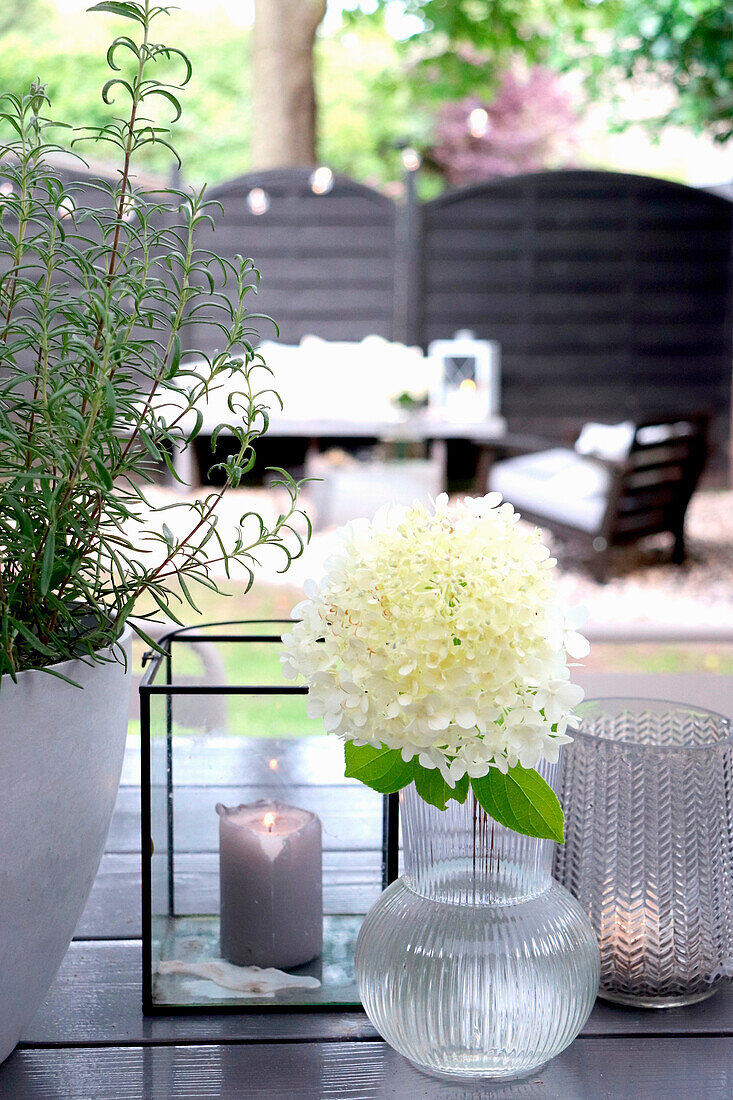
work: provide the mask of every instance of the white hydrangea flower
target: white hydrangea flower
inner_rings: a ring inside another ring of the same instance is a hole
[[[571,740],[566,731],[577,726],[573,711],[582,698],[582,690],[569,681],[568,657],[580,658],[588,652],[588,643],[577,631],[581,618],[560,609],[552,571],[555,564],[537,531],[517,526],[517,513],[495,492],[481,498],[468,498],[452,508],[443,493],[431,509],[417,502],[411,509],[382,508],[372,523],[363,520],[349,523],[341,531],[341,546],[325,563],[326,575],[319,585],[309,580],[304,599],[293,611],[294,629],[283,637],[283,673],[290,679],[302,674],[309,686],[308,715],[322,718],[326,729],[359,744],[386,745],[427,768],[438,768],[451,787],[466,775],[478,779],[493,766],[504,771],[518,763],[532,769],[542,760],[555,761],[561,745]]]

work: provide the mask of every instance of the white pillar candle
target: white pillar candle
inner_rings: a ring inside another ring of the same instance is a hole
[[[218,803],[220,842],[220,937],[222,956],[236,965],[287,968],[300,966],[321,954],[323,919],[321,822],[315,814],[279,803],[264,800],[257,803],[228,808]]]

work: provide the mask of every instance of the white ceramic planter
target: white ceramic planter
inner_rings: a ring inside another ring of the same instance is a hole
[[[120,639],[128,654],[127,671],[121,662],[91,665],[76,661],[53,666],[83,686],[83,691],[41,671],[22,672],[16,683],[4,676],[0,690],[0,1063],[10,1054],[40,1005],[61,964],[87,900],[99,866],[117,794],[125,743],[129,708],[130,628]]]

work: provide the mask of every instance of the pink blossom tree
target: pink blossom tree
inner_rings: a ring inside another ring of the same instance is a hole
[[[546,68],[534,65],[523,74],[511,69],[502,76],[496,95],[490,102],[471,96],[446,104],[438,110],[433,142],[425,157],[443,176],[449,185],[457,186],[499,175],[509,175],[572,164],[578,139],[580,118],[571,95],[558,76]]]

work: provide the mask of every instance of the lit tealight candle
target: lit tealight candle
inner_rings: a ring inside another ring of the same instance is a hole
[[[216,809],[220,819],[220,936],[222,956],[236,965],[287,968],[301,965],[320,955],[322,948],[322,864],[320,819],[310,812],[275,802],[261,802],[229,808],[217,803]]]
[[[447,413],[452,419],[469,422],[480,420],[485,414],[475,381],[469,378],[462,380],[457,390],[450,392],[447,399]]]
[[[624,990],[630,991],[647,983],[653,984],[654,960],[659,951],[660,933],[660,913],[653,896],[648,893],[643,900],[633,904],[627,900],[619,899],[613,907],[606,910],[601,914],[599,937],[602,962],[602,993],[614,999],[623,1000]]]

